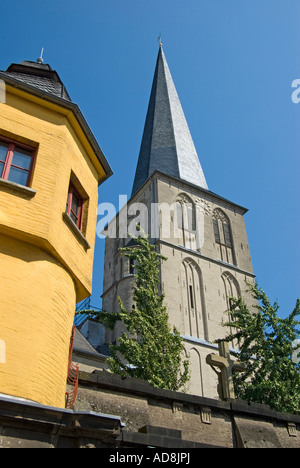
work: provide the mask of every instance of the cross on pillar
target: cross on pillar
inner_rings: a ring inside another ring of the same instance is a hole
[[[219,355],[215,354],[209,354],[206,359],[207,364],[209,364],[212,368],[217,367],[221,370],[218,374],[220,386],[222,391],[220,397],[225,400],[228,399],[234,399],[235,397],[233,382],[233,372],[242,372],[245,370],[245,366],[237,361],[233,361],[230,356],[229,348],[229,344],[226,342],[219,342]]]

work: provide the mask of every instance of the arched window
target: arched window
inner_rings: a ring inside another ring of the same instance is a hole
[[[197,249],[196,240],[196,231],[197,227],[196,212],[196,208],[193,202],[189,197],[183,194],[177,198],[176,205],[177,231],[177,236],[181,241],[182,245],[187,248],[195,250]]]
[[[184,315],[184,320],[185,334],[191,336],[208,340],[208,327],[205,306],[203,287],[202,274],[198,265],[191,259],[185,259],[182,264],[181,269],[182,300],[182,308]]]
[[[241,294],[240,288],[238,282],[233,275],[228,272],[226,272],[222,274],[222,280],[224,288],[223,291],[224,306],[226,307],[224,311],[225,312],[229,311],[232,305],[232,301],[231,298],[238,298],[242,295]],[[238,343],[232,342],[232,346],[235,347]],[[235,332],[231,328],[230,333],[231,333]],[[232,320],[232,317],[229,318]]]
[[[227,263],[236,264],[235,259],[233,242],[231,228],[229,219],[223,211],[219,209],[215,209],[213,212],[213,226],[214,236],[215,242],[219,251],[220,257],[221,260]]]
[[[201,361],[201,357],[199,351],[195,348],[194,347],[190,349],[189,354],[190,365],[191,369],[193,369],[192,379],[190,380],[189,387],[189,393],[193,394],[194,395],[199,395],[203,396],[204,394],[204,383],[203,379]]]
[[[232,297],[236,298],[240,297],[241,293],[240,292],[240,288],[238,283],[234,276],[228,272],[226,272],[222,274],[222,279],[224,287],[224,293],[223,297],[226,302],[226,310],[230,310],[231,305],[230,298]]]

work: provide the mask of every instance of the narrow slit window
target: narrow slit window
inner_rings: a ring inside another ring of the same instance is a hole
[[[189,286],[190,296],[190,304],[192,309],[194,309],[194,302],[193,289],[192,285]]]
[[[134,260],[132,259],[130,259],[129,266],[129,272],[130,274],[134,274]]]

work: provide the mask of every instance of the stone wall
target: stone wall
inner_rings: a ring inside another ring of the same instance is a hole
[[[79,377],[79,391],[73,410],[61,409],[11,397],[0,395],[0,448],[100,448],[110,450],[103,452],[103,456],[124,449],[145,449],[150,446],[163,451],[178,449],[183,452],[193,448],[300,448],[300,416],[278,413],[263,405],[251,405],[239,400],[222,401],[154,388],[144,381],[130,378],[123,378],[105,371],[97,371],[90,373],[81,371]]]
[[[264,405],[250,405],[240,400],[222,401],[176,392],[154,388],[144,381],[130,378],[123,379],[106,371],[97,371],[91,374],[80,372],[79,391],[75,406],[76,410],[92,411],[117,415],[125,425],[122,431],[123,442],[130,440],[133,446],[142,444],[141,440],[150,434],[163,437],[166,430],[176,430],[180,432],[168,442],[171,446],[179,448],[183,446],[196,447],[252,448],[256,447],[277,448],[281,447],[290,448],[300,448],[300,416],[279,413]]]

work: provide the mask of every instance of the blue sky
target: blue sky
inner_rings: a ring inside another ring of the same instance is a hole
[[[119,194],[130,194],[143,130],[158,48],[157,39],[161,33],[165,53],[210,190],[250,209],[245,218],[254,270],[259,284],[267,293],[272,301],[278,300],[282,317],[291,312],[299,295],[299,195],[300,105],[292,102],[292,82],[300,77],[300,0],[151,0],[88,0],[84,2],[76,0],[1,0],[1,8],[0,51],[0,69],[5,70],[11,63],[37,59],[43,46],[44,58],[59,74],[72,98],[80,107],[114,171],[114,175],[100,187],[98,200],[117,204]],[[92,302],[96,306],[101,307],[104,241],[97,238],[96,245]]]

